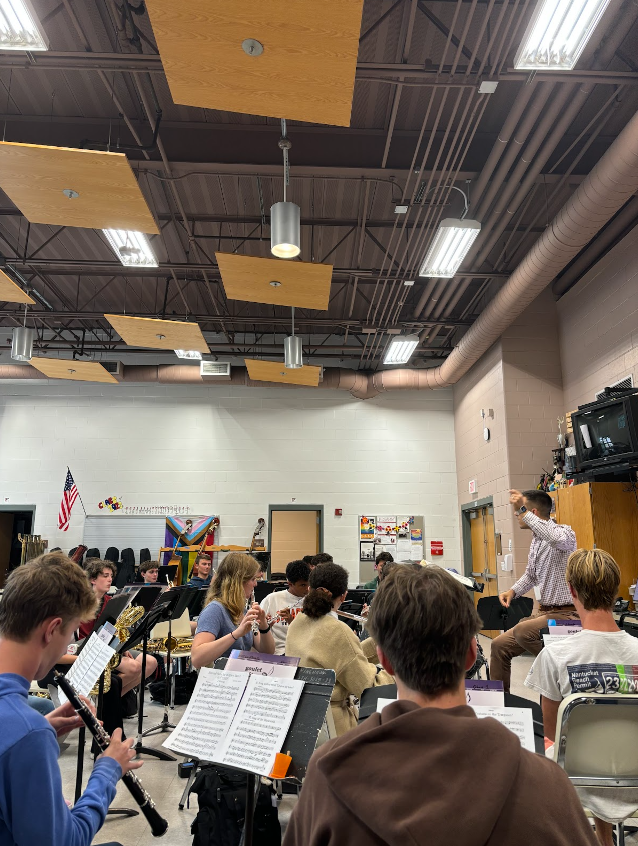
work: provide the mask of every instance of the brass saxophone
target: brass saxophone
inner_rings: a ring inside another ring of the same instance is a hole
[[[136,606],[132,605],[125,609],[120,615],[114,624],[119,642],[122,643],[129,639],[129,629],[142,618],[146,612],[142,606]],[[121,662],[121,654],[115,653],[109,661],[104,672],[104,681],[103,692],[108,693],[111,686],[111,673],[118,667]],[[99,695],[99,679],[90,692],[91,697]]]
[[[171,654],[177,654],[189,652],[192,649],[193,637],[185,637],[177,638],[172,636],[170,637],[150,639],[147,643],[148,652],[167,652],[170,644]]]

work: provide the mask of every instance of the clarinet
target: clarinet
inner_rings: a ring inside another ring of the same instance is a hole
[[[73,708],[83,721],[95,739],[97,744],[103,751],[107,749],[111,738],[88,707],[79,697],[76,691],[62,673],[54,671],[55,680],[66,696]],[[128,772],[122,776],[122,781],[126,786],[150,825],[154,837],[162,837],[168,829],[168,822],[160,816],[151,798],[133,772]]]

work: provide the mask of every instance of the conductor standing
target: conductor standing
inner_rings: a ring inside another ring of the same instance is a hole
[[[499,594],[499,600],[503,606],[508,607],[513,599],[523,595],[535,587],[540,588],[540,604],[536,612],[493,640],[491,645],[490,678],[503,681],[505,692],[510,690],[511,666],[512,658],[528,652],[536,657],[544,645],[539,631],[548,625],[548,619],[579,619],[565,577],[566,566],[570,554],[576,550],[576,536],[569,525],[558,525],[551,517],[552,499],[547,493],[536,490],[520,491],[510,490],[510,501],[521,528],[531,530],[533,536],[525,572],[512,588]]]

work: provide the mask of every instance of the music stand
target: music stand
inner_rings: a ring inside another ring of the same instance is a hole
[[[165,697],[164,715],[160,723],[143,732],[143,736],[147,736],[157,731],[166,732],[177,727],[169,721],[169,708],[174,711],[174,681],[171,662],[171,635],[172,620],[180,617],[187,608],[192,596],[200,590],[198,588],[183,586],[179,586],[164,592],[158,606],[163,608],[164,612],[157,622],[168,622],[169,626],[167,643]]]
[[[161,565],[158,569],[158,576],[157,583],[159,583],[167,585],[175,579],[179,565]]]
[[[282,747],[282,751],[291,756],[292,760],[285,778],[280,780],[300,786],[305,776],[311,756],[315,750],[318,736],[323,726],[336,679],[335,671],[331,669],[298,667],[294,677],[305,682],[294,716]],[[252,846],[256,787],[259,782],[259,776],[253,773],[247,773],[247,787],[244,829],[241,842],[242,846]],[[196,761],[179,804],[181,811],[190,792],[197,770],[202,762]],[[219,658],[214,663],[214,669],[225,669],[228,658]]]
[[[371,596],[374,596],[375,590],[371,589],[358,588],[356,589],[350,589],[347,591],[346,600],[362,606],[365,604],[369,604]]]
[[[130,604],[143,607],[146,613],[151,609],[163,591],[161,585],[155,584],[132,584],[127,585],[118,592],[117,596],[126,595],[130,596]]]
[[[176,761],[175,757],[162,750],[144,746],[142,739],[144,735],[143,728],[146,669],[146,662],[149,635],[152,629],[157,623],[165,620],[166,607],[161,601],[158,605],[151,608],[138,624],[134,632],[122,646],[122,651],[126,651],[139,643],[141,636],[142,640],[142,677],[138,699],[138,713],[136,741],[134,747],[137,756],[145,754],[167,761]]]
[[[208,593],[208,587],[196,588],[194,593],[189,599],[188,604],[189,616],[191,620],[199,616],[203,608],[207,593]]]
[[[533,606],[533,599],[524,597],[516,598],[511,601],[509,608],[504,607],[497,596],[480,598],[477,603],[477,611],[483,623],[483,630],[501,630],[506,631],[512,628],[523,619],[531,615]]]
[[[388,684],[390,685],[375,686],[364,690],[360,698],[358,724],[376,712],[379,699],[397,699],[397,688],[396,684]]]
[[[263,581],[256,584],[255,589],[255,601],[259,603],[267,596],[274,592],[285,590],[287,586],[287,582],[280,581],[270,582]]]

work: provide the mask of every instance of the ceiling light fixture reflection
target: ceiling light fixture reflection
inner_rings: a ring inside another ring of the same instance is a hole
[[[384,364],[394,365],[395,364],[407,364],[419,343],[419,336],[415,334],[409,335],[399,335],[394,337],[387,348],[383,361]]]
[[[456,273],[481,229],[481,225],[478,221],[448,218],[442,221],[422,264],[419,275],[425,277],[433,277],[452,278]]]
[[[124,266],[158,267],[158,262],[152,251],[148,238],[144,233],[133,231],[113,229],[104,229],[103,232],[116,255]]]
[[[569,70],[573,69],[593,32],[609,4],[609,0],[539,0],[514,61],[514,67],[518,69],[541,70]]]
[[[177,356],[182,359],[187,359],[202,360],[202,353],[197,350],[188,350],[176,349],[174,351]]]
[[[0,0],[0,50],[9,50],[45,51],[49,49],[48,40],[40,22],[29,0]]]

